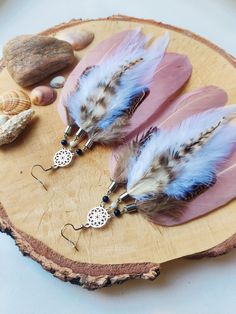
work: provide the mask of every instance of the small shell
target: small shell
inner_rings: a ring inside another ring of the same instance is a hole
[[[54,78],[50,81],[50,86],[53,88],[61,88],[63,87],[65,82],[65,78],[62,76],[58,76]]]
[[[74,50],[80,50],[86,47],[92,42],[94,38],[94,34],[91,32],[85,30],[77,29],[73,28],[75,29],[67,30],[65,30],[56,35],[56,38],[62,40],[69,42],[72,46]]]
[[[30,109],[27,110],[22,112],[17,115],[16,115],[11,118],[0,127],[0,146],[4,144],[12,143],[25,128],[32,118],[34,114],[34,110]]]
[[[9,121],[9,117],[5,115],[0,115],[0,126],[4,124],[8,119]]]
[[[31,102],[35,105],[41,106],[48,105],[54,102],[56,98],[56,91],[51,88],[52,87],[44,86],[38,86],[32,90],[30,96]]]
[[[18,90],[14,90],[16,91],[10,91],[0,95],[0,111],[5,114],[10,115],[15,115],[30,108],[31,106],[31,102],[29,97],[25,92]]]

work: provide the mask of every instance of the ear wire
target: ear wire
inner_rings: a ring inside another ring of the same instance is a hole
[[[38,167],[42,169],[42,170],[46,172],[51,170],[54,169],[56,169],[52,166],[50,167],[45,169],[42,165],[38,164],[35,164],[31,169],[31,176],[41,184],[46,191],[47,191],[47,188],[43,182],[38,178],[37,178],[33,172],[34,168]]]
[[[72,241],[72,240],[65,235],[64,232],[66,228],[67,227],[69,226],[73,228],[74,231],[78,231],[85,228],[89,228],[91,226],[88,224],[83,225],[83,224],[79,227],[76,228],[73,224],[69,223],[68,223],[64,225],[61,230],[61,236],[67,241],[71,244],[72,244],[74,248],[78,251],[79,251],[77,247],[77,242]]]

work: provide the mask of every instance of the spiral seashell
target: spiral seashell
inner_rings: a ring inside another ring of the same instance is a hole
[[[56,35],[56,38],[62,40],[69,42],[72,46],[74,50],[80,50],[86,47],[92,42],[94,38],[94,34],[92,32],[84,30],[77,28],[73,28],[69,30],[60,31],[59,34]]]
[[[26,127],[31,120],[34,114],[34,110],[30,109],[27,110],[19,113],[19,114],[12,117],[1,126],[0,127],[0,146],[4,144],[7,144],[13,142],[18,136]]]
[[[5,114],[10,115],[15,115],[30,108],[31,106],[31,102],[29,97],[25,92],[18,90],[13,90],[0,95],[0,111]]]
[[[41,106],[48,105],[54,102],[56,98],[56,91],[50,87],[46,86],[38,86],[32,90],[30,96],[31,102],[35,105]]]

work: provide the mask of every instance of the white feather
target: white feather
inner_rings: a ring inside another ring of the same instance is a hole
[[[150,169],[154,160],[165,153],[173,157],[177,151],[181,151],[181,145],[188,143],[190,139],[198,138],[201,132],[206,131],[213,126],[216,126],[223,117],[230,118],[236,113],[236,104],[222,108],[216,109],[212,109],[189,118],[185,120],[178,126],[169,131],[161,130],[158,133],[154,134],[144,147],[139,157],[131,159],[129,166],[127,191],[136,195],[140,194],[141,198],[153,193],[158,193],[158,184],[160,177],[165,184],[165,179],[160,171],[147,180],[145,176]],[[170,196],[182,197],[188,188],[194,184],[204,184],[214,177],[218,164],[224,161],[231,151],[236,141],[236,127],[224,124],[220,128],[215,131],[213,137],[201,149],[181,163],[171,165],[176,168],[174,172],[178,174],[178,178],[167,185],[163,191]]]

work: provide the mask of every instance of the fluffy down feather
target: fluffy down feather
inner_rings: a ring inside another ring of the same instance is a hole
[[[157,198],[163,195],[172,200],[174,199],[182,201],[188,199],[191,193],[195,196],[203,189],[208,187],[214,184],[216,175],[217,167],[224,162],[231,152],[236,141],[236,127],[227,123],[235,116],[236,110],[236,105],[230,106],[218,109],[213,109],[191,117],[185,120],[178,126],[167,132],[162,130],[152,136],[146,143],[140,155],[136,158],[132,158],[129,165],[127,192],[138,201],[146,201],[150,198]]]
[[[155,222],[154,220],[157,212],[162,214],[163,215],[172,217],[177,218],[181,216],[186,209],[187,202],[186,201],[177,199],[173,197],[169,197],[166,195],[161,195],[157,197],[148,198],[150,199],[136,201],[137,210],[141,213],[143,214],[152,221]]]
[[[87,132],[92,140],[98,142],[109,143],[115,140],[122,140],[124,131],[123,127],[128,125],[130,114],[132,107],[138,105],[133,101],[148,88],[151,83],[153,76],[158,65],[162,59],[169,41],[169,37],[167,33],[147,48],[147,43],[148,37],[143,35],[139,30],[135,30],[129,33],[124,39],[113,54],[103,60],[95,66],[90,68],[79,80],[78,90],[70,96],[67,104],[68,112],[75,122]]]
[[[120,150],[117,150],[118,153],[114,154],[113,158],[116,160],[115,165],[110,171],[111,180],[114,181],[119,184],[125,184],[127,181],[129,159],[135,156],[137,157],[140,153],[142,147],[149,139],[152,135],[154,133],[158,131],[159,130],[155,127],[150,127],[150,128],[147,132],[142,135],[137,136],[135,140],[131,141],[130,143],[124,144],[122,145]]]

